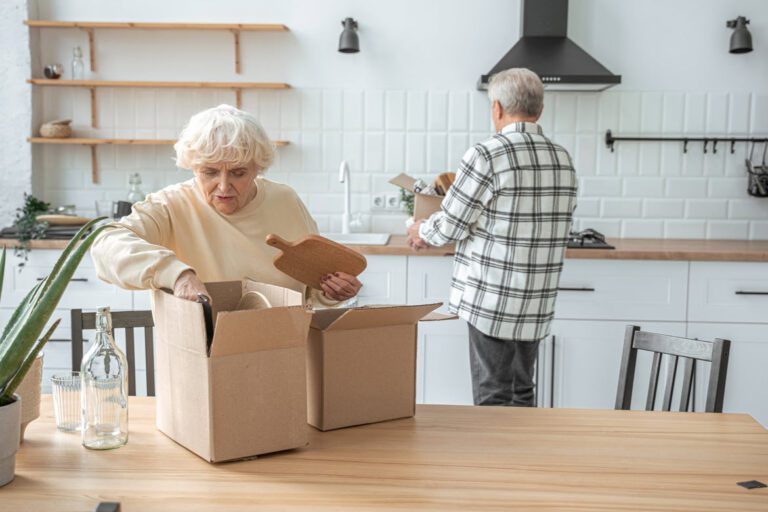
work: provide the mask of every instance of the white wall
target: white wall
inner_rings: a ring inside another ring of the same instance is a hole
[[[31,66],[30,36],[22,22],[29,17],[27,0],[7,0],[0,2],[0,60],[0,218],[2,227],[8,224],[14,217],[14,210],[23,203],[23,192],[31,192],[32,166],[31,149],[25,140],[32,128],[31,91],[24,81],[27,77]]]
[[[257,113],[272,137],[290,139],[269,175],[297,187],[323,229],[337,229],[341,203],[335,170],[343,157],[352,162],[356,210],[368,212],[372,194],[396,192],[385,180],[399,171],[426,176],[454,168],[468,144],[485,138],[489,131],[487,100],[473,88],[480,73],[486,72],[519,37],[519,1],[495,0],[328,1],[322,2],[220,0],[213,11],[208,2],[101,2],[94,0],[38,0],[39,19],[229,22],[280,22],[290,26],[291,32],[242,35],[243,75],[233,74],[231,35],[224,33],[179,32],[97,31],[98,79],[287,81],[294,89],[243,93],[244,108]],[[614,236],[717,238],[768,238],[768,201],[747,198],[743,144],[730,156],[721,145],[716,155],[705,155],[694,145],[686,156],[676,144],[619,144],[612,155],[601,142],[606,128],[618,133],[711,134],[768,134],[768,2],[757,0],[696,0],[625,2],[606,0],[571,0],[570,36],[614,72],[623,75],[623,84],[605,93],[549,93],[542,124],[551,137],[573,152],[582,180],[578,227],[592,226]],[[126,137],[173,138],[188,117],[198,109],[235,99],[229,91],[99,90],[99,130],[90,130],[87,91],[41,89],[39,110],[44,118],[72,117],[78,133]],[[103,183],[90,185],[90,157],[86,148],[36,147],[35,192],[56,203],[74,202],[87,211],[96,199],[118,199],[126,193],[127,173],[140,171],[149,191],[188,176],[173,167],[170,148],[98,148]],[[72,46],[88,44],[81,31],[41,29],[41,61],[69,63]],[[741,14],[750,18],[756,51],[743,56],[727,53],[730,32],[724,21]],[[361,53],[352,56],[336,53],[341,18],[355,16],[360,24]],[[373,230],[403,231],[403,215],[377,212],[365,218]]]

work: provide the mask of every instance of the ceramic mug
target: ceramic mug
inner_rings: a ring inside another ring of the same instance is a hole
[[[46,78],[51,79],[57,79],[62,76],[63,70],[63,66],[60,64],[49,64],[44,67],[44,74]]]

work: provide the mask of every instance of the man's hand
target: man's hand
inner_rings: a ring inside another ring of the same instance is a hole
[[[428,247],[428,244],[423,240],[421,238],[419,234],[419,229],[424,220],[420,220],[413,223],[407,230],[407,237],[408,245],[416,251]]]
[[[354,276],[341,272],[337,272],[326,276],[322,279],[321,286],[325,296],[333,300],[342,301],[350,299],[356,296],[363,284]]]
[[[178,277],[174,286],[174,295],[181,298],[192,301],[197,301],[200,293],[210,298],[210,296],[205,286],[196,275],[194,271],[187,269]]]

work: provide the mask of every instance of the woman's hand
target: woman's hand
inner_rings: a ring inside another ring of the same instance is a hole
[[[321,286],[325,296],[333,300],[342,301],[347,300],[355,296],[359,291],[363,284],[354,276],[341,272],[326,275],[321,282]]]
[[[174,286],[174,295],[181,298],[192,301],[198,301],[198,294],[202,294],[210,298],[210,296],[205,286],[196,275],[194,271],[187,269],[178,277]]]

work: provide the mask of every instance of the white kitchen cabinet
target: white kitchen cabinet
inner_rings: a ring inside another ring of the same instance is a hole
[[[632,319],[685,322],[686,307],[688,263],[676,261],[616,260],[566,260],[560,282],[555,314],[557,319],[597,320],[619,320]]]
[[[552,327],[552,335],[555,341],[554,360],[555,372],[554,407],[610,409],[614,408],[624,341],[625,327],[630,324],[639,325],[643,330],[677,336],[685,336],[686,325],[682,322],[606,321],[555,320]],[[633,392],[633,408],[644,408],[650,373],[651,356],[647,353],[639,353],[638,357]]]
[[[418,336],[419,354],[423,355],[417,377],[417,395],[422,397],[421,403],[438,404],[471,405],[473,402],[469,358],[468,329],[465,320],[457,319],[434,322],[420,322]]]
[[[435,302],[443,302],[444,304],[438,311],[447,312],[453,266],[453,256],[414,256],[408,258],[407,283],[407,300],[409,304],[415,304]]]
[[[688,337],[709,340],[716,338],[730,339],[731,343],[724,398],[724,412],[736,412],[749,414],[768,429],[768,372],[765,367],[768,362],[768,326],[759,324],[709,323],[695,322],[688,325]],[[697,410],[703,410],[710,363],[698,362],[696,370],[696,395]]]
[[[691,262],[690,273],[690,293],[689,322],[719,322],[768,323],[768,264],[756,262]]]
[[[358,278],[364,284],[358,295],[358,301],[359,305],[376,304],[406,304],[406,288],[407,256],[380,256],[372,255],[366,257],[368,263],[366,269]]]

